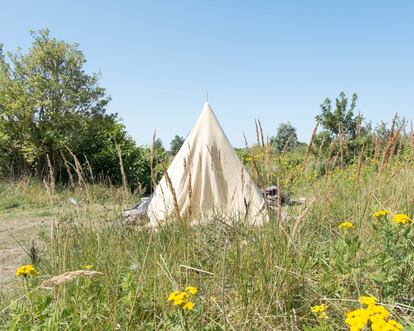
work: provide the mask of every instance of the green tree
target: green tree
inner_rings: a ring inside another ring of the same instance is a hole
[[[180,135],[175,135],[175,136],[172,140],[170,144],[170,151],[172,155],[176,155],[180,149],[184,142],[184,138],[179,136]]]
[[[107,113],[107,108],[110,98],[99,84],[99,74],[86,74],[84,67],[86,60],[78,45],[65,42],[51,37],[47,29],[31,33],[34,42],[25,55],[21,50],[15,53],[8,52],[8,59],[0,47],[0,175],[12,175],[31,174],[43,177],[47,171],[47,155],[51,159],[57,179],[65,182],[67,176],[61,155],[63,153],[69,161],[74,162],[66,147],[70,148],[82,163],[89,162],[96,176],[111,177],[112,182],[121,182],[118,155],[116,146],[120,147],[127,179],[132,186],[140,182],[149,187],[150,171],[147,161],[147,151],[143,148],[137,147],[116,115]]]
[[[271,136],[270,143],[279,151],[281,151],[285,149],[288,151],[292,150],[294,148],[298,145],[298,139],[297,135],[296,130],[289,121],[286,123],[281,123],[277,129],[276,135],[272,137]]]
[[[165,151],[165,148],[164,148],[162,140],[159,138],[158,138],[154,141],[153,146],[154,144],[154,149],[157,150]]]
[[[85,73],[83,66],[86,61],[83,54],[76,44],[70,44],[50,38],[48,29],[37,32],[32,32],[33,44],[27,54],[17,53],[9,53],[10,65],[2,59],[2,73],[6,76],[1,79],[0,95],[2,131],[9,139],[9,147],[12,152],[20,156],[19,162],[24,163],[23,169],[27,166],[36,166],[36,171],[41,172],[45,165],[45,157],[47,153],[55,164],[60,151],[67,145],[75,146],[79,144],[88,119],[93,119],[106,117],[114,119],[116,115],[106,115],[105,110],[110,98],[106,96],[104,89],[98,85],[99,76],[95,74],[89,75]]]
[[[316,118],[322,127],[322,131],[315,136],[314,147],[314,153],[321,151],[325,153],[329,151],[334,155],[337,154],[340,158],[341,164],[353,162],[364,145],[367,150],[367,144],[370,140],[370,133],[371,129],[369,125],[364,125],[363,118],[360,114],[356,115],[354,114],[357,104],[357,94],[353,94],[350,101],[346,96],[344,92],[341,92],[333,105],[332,99],[326,98],[321,105],[321,114],[317,115]]]
[[[327,97],[321,105],[321,114],[316,116],[316,118],[324,129],[329,133],[332,138],[342,134],[349,138],[356,138],[358,127],[360,127],[362,119],[360,115],[354,115],[354,111],[356,107],[357,95],[356,93],[353,94],[350,103],[344,92],[341,92],[338,98],[336,98],[335,107],[332,106],[332,101]]]

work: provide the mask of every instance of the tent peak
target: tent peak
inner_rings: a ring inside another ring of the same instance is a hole
[[[209,103],[207,102],[205,102],[203,107],[202,111],[207,111],[207,110],[211,112],[213,112],[213,110]]]

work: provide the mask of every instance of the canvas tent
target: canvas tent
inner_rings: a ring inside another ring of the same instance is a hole
[[[212,212],[222,212],[229,216],[236,215],[254,224],[260,224],[263,220],[265,202],[260,190],[256,186],[240,161],[219,123],[210,105],[206,102],[197,122],[169,167],[166,174],[157,186],[152,199],[148,207],[148,215],[151,226],[155,226],[170,216],[177,216],[177,211],[181,218],[188,217],[193,220],[201,220]]]

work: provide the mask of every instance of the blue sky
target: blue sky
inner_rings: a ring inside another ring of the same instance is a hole
[[[358,108],[365,117],[375,123],[381,120],[390,121],[395,111],[409,119],[414,118],[414,1],[409,1],[222,1],[57,1],[3,1],[0,16],[0,43],[4,44],[6,50],[25,49],[31,44],[29,30],[49,28],[53,37],[79,43],[87,59],[87,72],[101,71],[102,77],[101,84],[113,98],[109,110],[120,114],[131,136],[140,144],[149,144],[154,128],[167,146],[175,134],[185,136],[196,121],[208,92],[209,100],[230,140],[236,146],[243,146],[243,130],[251,143],[255,141],[254,119],[259,117],[266,132],[272,135],[280,122],[290,121],[297,129],[300,140],[308,140],[321,102],[327,97],[334,98],[342,91],[350,95],[355,91],[359,96]]]

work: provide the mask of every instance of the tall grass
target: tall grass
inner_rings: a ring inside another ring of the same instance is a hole
[[[414,307],[414,257],[413,226],[395,225],[389,220],[374,220],[370,214],[379,209],[408,213],[412,218],[414,212],[413,197],[414,170],[411,161],[390,160],[387,167],[378,173],[378,163],[359,164],[342,169],[332,168],[329,177],[318,177],[313,166],[318,161],[308,158],[305,173],[299,160],[293,170],[287,170],[279,179],[281,183],[289,183],[292,196],[303,196],[313,203],[304,214],[304,206],[286,207],[289,221],[281,221],[276,212],[263,227],[249,227],[239,220],[222,218],[218,215],[202,226],[188,226],[186,222],[174,222],[161,226],[155,231],[142,228],[127,228],[120,221],[120,211],[125,202],[122,188],[111,191],[98,185],[88,185],[89,192],[57,189],[58,202],[74,195],[85,205],[59,209],[51,232],[40,233],[46,247],[40,252],[39,276],[28,281],[29,293],[21,280],[14,296],[0,303],[0,324],[11,330],[37,329],[42,330],[138,330],[176,330],[188,328],[195,330],[345,330],[344,311],[357,307],[358,296],[364,294],[374,295],[390,309],[395,318],[406,324],[412,323]],[[41,184],[14,184],[2,185],[2,197],[13,191],[9,202],[2,202],[1,208],[17,208],[12,201],[20,201],[20,206],[48,206]],[[168,293],[187,285],[197,286],[199,290],[194,310],[188,313],[188,324],[184,324],[183,317],[167,300]],[[41,281],[68,271],[83,269],[88,264],[103,275],[92,278],[80,278],[51,290],[36,289]],[[321,322],[311,314],[310,307],[321,303],[328,304],[329,320]],[[338,225],[347,219],[355,224],[354,230],[339,230]],[[103,206],[98,212],[86,207],[92,202]],[[271,161],[270,168],[284,164],[283,158]],[[255,166],[259,173],[265,166],[260,164]],[[286,181],[295,172],[294,181]]]

